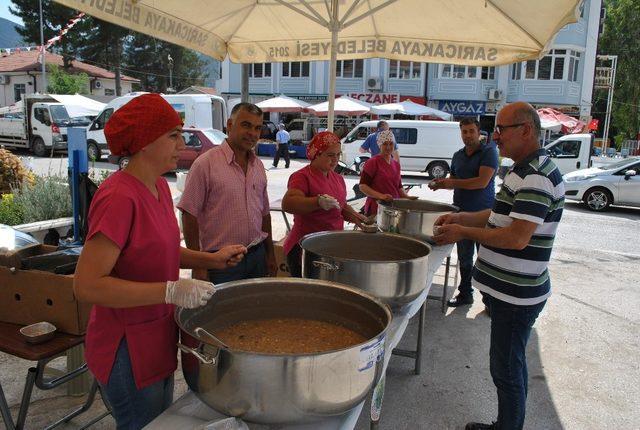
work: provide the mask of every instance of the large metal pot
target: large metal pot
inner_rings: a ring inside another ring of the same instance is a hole
[[[295,278],[264,278],[230,282],[217,286],[217,291],[206,306],[196,309],[177,309],[176,320],[183,332],[181,342],[183,372],[188,385],[205,404],[222,413],[252,422],[271,424],[306,423],[345,413],[360,403],[379,378],[384,350],[384,337],[392,317],[388,307],[373,297],[354,288],[330,282]],[[336,323],[356,331],[366,338],[366,342],[345,349],[305,355],[268,354],[245,352],[217,346],[199,327],[215,335],[217,329],[242,321],[267,318],[304,318]]]
[[[327,231],[306,235],[300,243],[303,251],[302,273],[305,278],[321,279],[348,284],[372,294],[394,308],[410,302],[419,296],[426,286],[428,267],[428,257],[432,248],[427,244],[418,240],[398,235],[382,233],[370,234],[357,231]]]
[[[457,206],[425,200],[395,199],[390,202],[383,202],[379,203],[377,213],[377,223],[379,228],[385,232],[396,233],[413,237],[425,241],[431,242],[433,238],[433,229],[435,221],[442,215],[460,211]]]

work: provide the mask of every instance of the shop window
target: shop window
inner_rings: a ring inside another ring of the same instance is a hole
[[[304,77],[309,77],[309,62],[286,62],[282,64],[282,77],[291,77],[295,78]]]
[[[359,78],[363,77],[363,60],[339,60],[336,64],[336,77],[343,78]]]

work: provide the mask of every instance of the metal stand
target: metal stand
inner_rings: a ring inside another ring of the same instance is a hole
[[[425,319],[426,309],[426,299],[420,310],[419,315],[418,335],[417,339],[416,350],[408,350],[397,348],[393,349],[392,354],[395,355],[415,359],[414,368],[414,374],[419,375],[421,371],[423,336]]]

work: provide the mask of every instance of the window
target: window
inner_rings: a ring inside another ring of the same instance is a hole
[[[202,143],[199,138],[195,133],[185,132],[183,133],[182,134],[184,141],[185,139],[185,144],[187,147],[196,148],[202,146]]]
[[[251,65],[250,72],[249,74],[250,78],[256,78],[271,77],[271,63],[255,63]]]
[[[569,53],[569,60],[568,81],[577,82],[578,78],[578,72],[581,53],[576,51],[571,50]]]
[[[440,66],[440,78],[467,79],[478,79],[491,80],[495,79],[495,67],[481,67],[458,65],[444,64]]]
[[[286,62],[282,64],[282,77],[291,77],[295,78],[304,77],[309,77],[309,62]]]
[[[392,131],[396,139],[396,144],[417,144],[417,129],[413,128],[391,128],[391,132]]]
[[[549,148],[548,151],[551,157],[560,158],[578,158],[580,150],[581,142],[576,140],[566,140],[559,143]]]
[[[339,60],[336,64],[336,77],[345,78],[359,78],[363,77],[363,60]]]
[[[577,81],[578,66],[581,53],[576,51],[569,51],[565,49],[554,49],[547,55],[539,60],[531,60],[526,62],[525,79],[550,80],[560,80]],[[513,76],[514,72],[512,69],[512,79],[520,79]],[[568,67],[564,67],[568,64]]]
[[[14,99],[16,102],[21,100],[21,96],[26,93],[26,85],[24,84],[14,84]]]
[[[511,79],[514,80],[520,80],[522,77],[522,72],[523,64],[525,63],[516,63],[511,65]]]
[[[115,95],[115,91],[114,89],[106,88],[105,87],[104,92],[105,96],[113,96]]]
[[[420,63],[408,61],[404,61],[390,60],[389,65],[389,78],[402,79],[416,79],[420,78]]]
[[[104,110],[94,121],[90,128],[90,130],[99,130],[103,129],[106,123],[115,110],[111,108],[108,109]]]

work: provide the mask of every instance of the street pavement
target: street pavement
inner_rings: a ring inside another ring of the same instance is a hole
[[[602,214],[589,211],[577,203],[567,202],[558,232],[550,265],[553,293],[535,325],[528,347],[529,391],[525,429],[640,429],[640,277],[638,270],[640,259],[640,209],[613,208]],[[463,429],[467,421],[490,422],[496,415],[496,396],[489,372],[488,359],[490,322],[479,299],[473,306],[447,310],[443,315],[437,302],[428,301],[422,373],[414,376],[412,359],[393,357],[388,368],[380,429]],[[83,399],[66,396],[65,387],[46,392],[35,389],[26,429],[37,429],[54,420]],[[25,373],[31,364],[0,353],[1,381],[13,413],[17,412]],[[283,197],[288,176],[306,163],[293,159],[289,169],[268,170],[269,192],[272,201]],[[451,202],[452,192],[444,190],[433,192],[424,185],[409,192],[422,198],[445,202]],[[35,158],[33,165],[36,172],[67,172],[64,162]],[[417,318],[411,323],[400,346],[412,349],[416,344]],[[88,414],[61,428],[77,428],[91,416],[99,414],[103,405],[95,405]],[[285,230],[281,215],[273,213],[274,237],[281,237]],[[176,398],[187,390],[179,370],[176,374]],[[358,430],[368,429],[368,402],[357,425]],[[106,429],[114,427],[113,419],[107,418],[91,428]],[[419,175],[405,178],[405,182],[427,183],[429,178]],[[358,178],[348,177],[346,181],[349,192]],[[97,163],[95,167],[113,169],[108,163]],[[175,175],[167,175],[170,184],[175,183]],[[266,167],[270,166],[271,159],[263,158]]]

